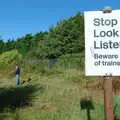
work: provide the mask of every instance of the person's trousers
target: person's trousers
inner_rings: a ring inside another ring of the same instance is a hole
[[[16,85],[20,85],[20,75],[18,73],[16,76]]]

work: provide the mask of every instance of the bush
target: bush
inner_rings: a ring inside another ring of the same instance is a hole
[[[13,51],[6,52],[1,54],[0,57],[0,68],[5,68],[9,66],[13,63],[19,59],[23,58],[21,57],[23,56],[19,53],[18,52],[17,50],[11,50]]]

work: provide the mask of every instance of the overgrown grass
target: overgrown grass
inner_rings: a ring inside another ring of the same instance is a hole
[[[85,97],[91,96],[94,108],[91,112],[91,120],[104,120],[104,116],[103,95],[103,91],[90,89],[85,88],[86,83],[90,81],[90,82],[95,80],[97,79],[93,77],[91,78],[87,77],[84,75],[84,71],[81,66],[81,68],[82,69],[78,69],[79,67],[75,68],[74,63],[74,58],[68,59],[72,56],[67,55],[69,56],[66,62],[70,63],[71,66],[65,67],[68,65],[64,66],[62,66],[62,62],[60,62],[64,58],[59,58],[61,59],[56,65],[51,68],[50,69],[45,67],[46,63],[42,62],[39,62],[35,63],[27,61],[27,62],[24,61],[20,63],[21,71],[21,79],[24,79],[26,82],[20,86],[19,87],[15,86],[15,77],[13,73],[15,65],[14,67],[13,65],[5,71],[5,70],[0,72],[1,77],[0,82],[1,82],[0,90],[3,90],[0,94],[0,100],[2,104],[1,114],[0,116],[0,120],[87,120],[87,117],[86,110],[82,110],[80,104],[80,100]],[[30,103],[26,105],[21,107],[20,104],[23,99],[28,103]],[[75,59],[80,62],[76,65],[81,65],[81,63],[78,58],[77,60],[77,54],[75,58]],[[37,87],[35,88],[38,88],[33,90],[31,85]],[[30,76],[31,80],[32,81],[27,81]],[[15,102],[18,106],[14,106]],[[2,92],[6,93],[7,94],[2,94]]]
[[[73,69],[69,70],[60,68],[59,71],[62,71],[56,73],[53,68],[54,73],[48,74],[48,71],[41,75],[39,73],[33,74],[35,73],[31,73],[32,79],[28,85],[30,84],[34,85],[41,86],[44,88],[42,91],[38,90],[27,97],[31,99],[31,102],[30,102],[32,106],[23,107],[17,109],[12,112],[11,113],[11,108],[8,107],[10,110],[5,110],[2,112],[6,113],[10,113],[9,115],[3,116],[3,120],[7,119],[8,120],[30,120],[28,119],[37,120],[87,120],[86,110],[81,110],[80,104],[80,100],[82,97],[91,95],[89,91],[85,88],[84,87],[83,82],[85,85],[86,78],[83,73],[84,72]],[[102,120],[104,119],[103,108],[103,102],[102,102],[96,98],[93,99],[95,109],[91,111],[91,116],[92,120]],[[68,74],[68,78],[66,79],[64,74]],[[16,95],[16,96],[15,100],[20,97]],[[25,75],[24,78],[28,77],[28,74]],[[11,96],[12,92],[9,94],[9,98]],[[58,71],[58,68],[55,70]],[[3,96],[4,100],[5,99],[4,97],[6,96]],[[94,91],[92,91],[93,93],[94,95]],[[15,86],[14,83],[13,86]],[[5,109],[7,109],[6,106]],[[9,89],[9,84],[8,87]]]
[[[84,66],[85,56],[84,52],[82,53],[71,54],[67,54],[65,55],[60,57],[58,61],[58,65],[61,66],[66,67],[64,68],[69,68],[82,69],[84,70]]]

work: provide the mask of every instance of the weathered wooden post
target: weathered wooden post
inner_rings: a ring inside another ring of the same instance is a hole
[[[113,97],[112,82],[112,75],[107,75],[107,73],[105,77],[104,75],[104,106],[105,116],[105,120],[114,120],[113,107]]]
[[[108,75],[107,73],[104,77],[104,106],[105,116],[105,120],[114,120],[113,105],[113,92],[112,87],[113,89],[112,84],[112,74]],[[102,10],[104,14],[108,14],[112,12],[112,8],[110,7],[104,7],[104,9]]]

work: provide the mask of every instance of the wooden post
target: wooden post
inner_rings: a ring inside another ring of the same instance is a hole
[[[105,120],[114,120],[113,107],[113,97],[112,84],[112,76],[107,76],[107,74],[104,78],[104,102],[105,116]]]
[[[113,105],[113,92],[112,87],[113,89],[112,84],[112,74],[108,75],[106,74],[104,77],[104,106],[105,116],[105,120],[114,120]],[[104,7],[103,11],[102,9],[103,13],[104,14],[110,14],[112,12],[112,8],[108,6],[106,7]]]

